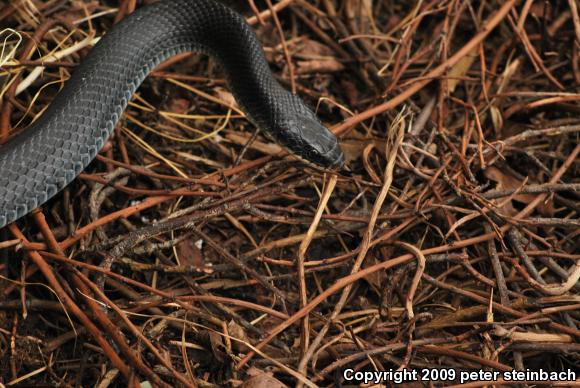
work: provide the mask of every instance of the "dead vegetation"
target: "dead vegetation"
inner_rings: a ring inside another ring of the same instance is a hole
[[[579,243],[580,20],[577,1],[491,1],[283,0],[276,3],[249,0],[235,3],[253,22],[279,80],[315,106],[321,118],[340,136],[349,169],[337,175],[306,167],[266,140],[243,118],[214,63],[202,56],[180,55],[157,68],[139,90],[102,153],[72,185],[39,211],[0,231],[1,283],[0,320],[0,382],[27,385],[134,386],[146,380],[155,386],[230,386],[337,385],[344,382],[342,371],[346,368],[363,371],[452,367],[455,371],[578,370],[580,250]],[[118,2],[57,0],[17,0],[0,6],[2,24],[0,139],[22,129],[42,111],[96,39],[137,6],[133,0]],[[490,383],[471,381],[473,387]]]

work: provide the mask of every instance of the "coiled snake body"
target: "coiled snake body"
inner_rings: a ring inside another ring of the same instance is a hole
[[[214,56],[224,69],[230,87],[239,104],[253,123],[270,134],[276,141],[301,158],[327,168],[335,168],[343,163],[343,155],[335,136],[319,122],[315,115],[300,99],[281,87],[271,74],[260,44],[252,30],[241,16],[213,0],[166,0],[139,9],[116,26],[102,38],[72,75],[56,98],[41,117],[22,133],[0,148],[0,228],[16,220],[47,201],[66,186],[90,163],[109,137],[133,93],[152,69],[163,60],[180,52],[191,51],[203,52]]]

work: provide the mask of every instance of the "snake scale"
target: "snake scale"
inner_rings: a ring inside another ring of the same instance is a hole
[[[343,154],[336,138],[317,118],[301,99],[283,88],[274,78],[265,59],[262,47],[252,29],[238,13],[213,0],[165,0],[138,9],[105,34],[76,69],[57,96],[42,115],[28,128],[0,147],[0,228],[18,219],[46,202],[79,175],[95,157],[108,139],[132,95],[151,70],[162,61],[180,52],[193,51],[211,55],[222,65],[230,88],[240,106],[252,122],[290,152],[307,161],[326,168],[337,168],[343,164]]]

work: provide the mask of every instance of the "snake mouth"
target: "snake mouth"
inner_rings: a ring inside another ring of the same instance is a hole
[[[330,151],[329,155],[328,160],[330,160],[330,163],[328,167],[333,170],[337,170],[342,168],[344,164],[345,160],[343,151],[342,150],[338,141],[338,139],[335,144],[335,147]]]

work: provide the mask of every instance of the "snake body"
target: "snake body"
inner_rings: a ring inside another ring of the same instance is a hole
[[[165,0],[139,9],[118,24],[100,40],[77,68],[45,112],[31,126],[0,148],[0,228],[16,220],[44,203],[70,183],[94,158],[109,137],[132,95],[150,71],[162,61],[180,52],[191,51],[206,53],[216,58],[223,68],[229,85],[238,103],[252,122],[294,154],[310,162],[328,168],[336,168],[343,163],[343,154],[335,136],[321,124],[312,111],[297,97],[283,88],[274,78],[265,59],[261,45],[251,28],[240,15],[214,0]]]

